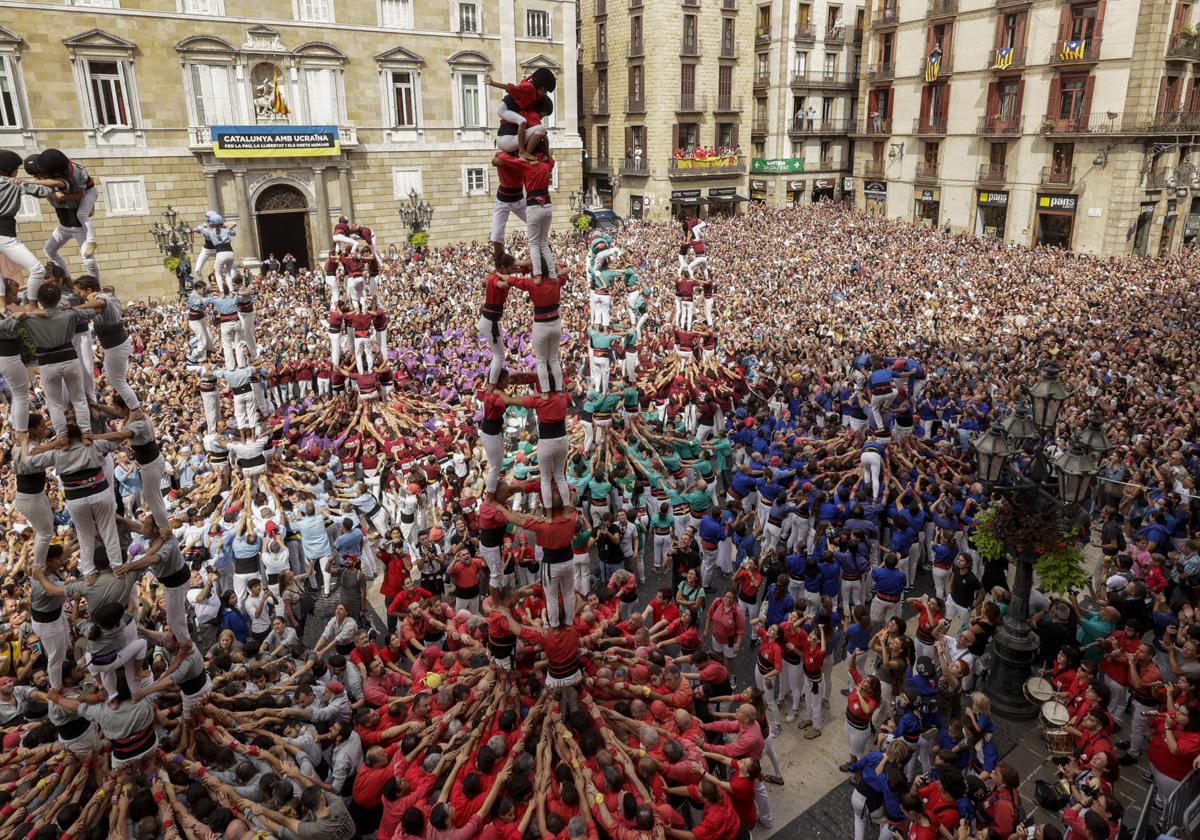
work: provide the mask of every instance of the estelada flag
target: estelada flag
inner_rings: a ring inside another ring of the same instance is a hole
[[[289,114],[289,110],[284,99],[279,83],[279,74],[278,69],[275,69],[272,80],[272,111],[276,114],[287,116]]]
[[[1014,57],[1014,48],[1007,47],[997,50],[995,61],[991,69],[998,70],[1002,70],[1008,68],[1013,63]]]

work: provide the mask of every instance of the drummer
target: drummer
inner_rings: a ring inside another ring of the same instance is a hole
[[[1053,666],[1042,670],[1042,678],[1049,682],[1054,694],[1063,702],[1063,696],[1074,688],[1080,655],[1078,650],[1071,646],[1065,645],[1057,652]]]

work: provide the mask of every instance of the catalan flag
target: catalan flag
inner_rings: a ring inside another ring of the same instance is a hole
[[[994,64],[991,69],[996,70],[1002,70],[1011,66],[1014,59],[1014,50],[1011,46],[997,50]]]
[[[1070,39],[1064,41],[1059,56],[1061,60],[1066,61],[1083,60],[1086,47],[1086,39]]]
[[[272,81],[272,91],[271,108],[273,113],[283,116],[289,115],[289,110],[284,99],[281,87],[279,83],[280,79],[280,75],[277,67],[274,71]]]
[[[926,82],[931,82],[936,81],[939,76],[940,70],[940,63],[942,58],[942,54],[940,50],[935,49],[929,56],[926,63],[924,78]]]

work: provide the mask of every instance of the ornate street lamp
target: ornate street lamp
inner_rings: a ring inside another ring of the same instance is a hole
[[[1093,415],[1089,420],[1088,426],[1079,436],[1079,441],[1098,458],[1107,453],[1112,447],[1102,427],[1102,419],[1097,415]]]
[[[399,205],[398,212],[412,234],[428,230],[435,209],[428,202],[424,201],[420,193],[413,188],[408,193],[407,200]]]
[[[170,204],[161,214],[166,220],[166,224],[157,221],[150,227],[150,232],[159,250],[166,258],[164,262],[169,270],[173,271],[177,279],[179,296],[183,297],[190,291],[192,283],[192,268],[189,256],[192,250],[195,231],[188,223],[178,221],[178,214]],[[174,265],[169,263],[174,259]]]
[[[579,213],[587,208],[587,193],[582,185],[577,190],[570,193],[569,196],[571,210],[575,213]]]
[[[1073,394],[1059,379],[1061,370],[1053,360],[1042,367],[1042,379],[1027,391],[1032,408],[1032,421],[1037,428],[1043,432],[1050,430],[1056,425],[1059,412],[1064,404]]]
[[[1109,447],[1098,417],[1051,462],[1049,450],[1062,407],[1073,393],[1059,380],[1060,368],[1052,362],[1042,368],[1042,379],[1027,391],[1029,406],[1018,405],[1014,412],[974,439],[979,478],[989,496],[1000,497],[993,519],[993,534],[1005,544],[1005,552],[1015,566],[1011,603],[993,639],[995,657],[986,685],[996,713],[1020,720],[1034,717],[1039,709],[1025,697],[1023,686],[1029,676],[1040,641],[1028,624],[1036,546],[1048,540],[1062,541],[1065,528],[1073,527],[1079,506],[1087,501],[1099,472],[1096,455]],[[1013,456],[1023,450],[1030,457],[1015,464]]]

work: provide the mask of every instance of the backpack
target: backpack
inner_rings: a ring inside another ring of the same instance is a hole
[[[304,619],[311,615],[315,612],[316,601],[314,595],[306,588],[302,588],[298,602],[299,612],[299,618]]]
[[[1052,784],[1044,780],[1035,780],[1035,800],[1041,808],[1053,813],[1061,810],[1069,803],[1069,797],[1064,791],[1061,784]]]

